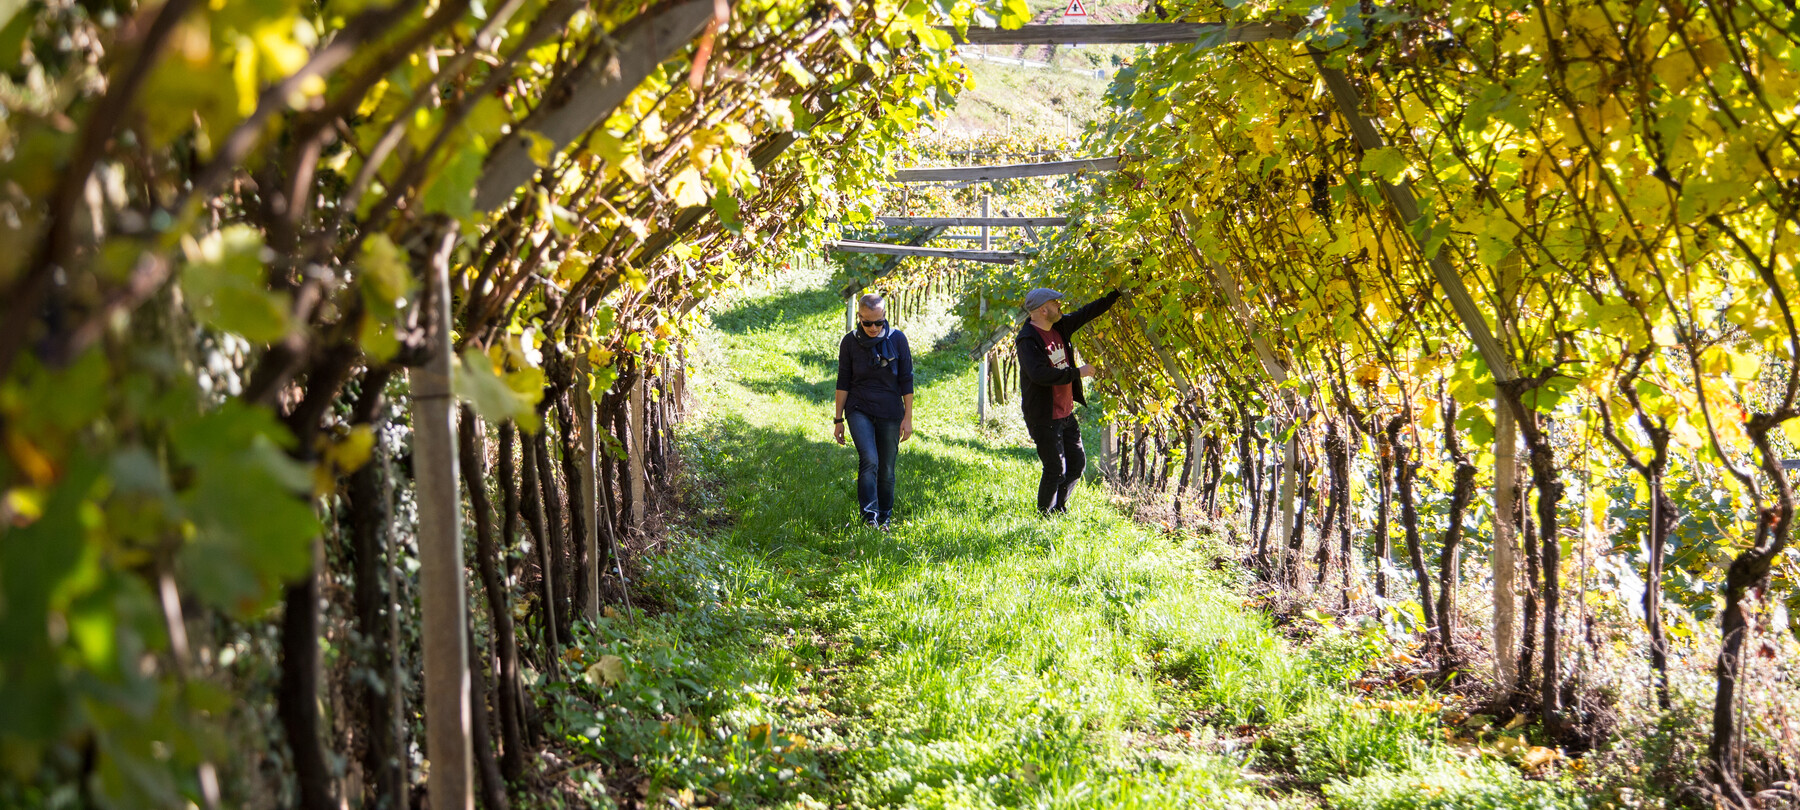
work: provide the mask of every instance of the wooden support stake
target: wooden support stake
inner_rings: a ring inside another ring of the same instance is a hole
[[[1294,522],[1299,464],[1298,442],[1297,437],[1286,442],[1282,464],[1283,470],[1281,477],[1280,501],[1281,509],[1281,554],[1287,554],[1291,548],[1295,526]],[[1285,559],[1282,565],[1283,570],[1299,563],[1297,559]]]
[[[475,210],[491,213],[538,172],[538,162],[530,155],[535,143],[521,136],[521,128],[548,138],[558,152],[604,120],[661,63],[699,35],[716,13],[716,4],[707,0],[689,0],[660,8],[659,12],[637,15],[617,28],[605,39],[609,46],[596,48],[564,78],[567,95],[534,109],[525,122],[510,135],[501,139],[488,154],[475,193]]]
[[[1198,424],[1191,426],[1187,452],[1187,473],[1186,478],[1189,483],[1189,492],[1197,492],[1202,488],[1201,483],[1204,472],[1202,462],[1206,441]]]
[[[987,421],[987,412],[990,366],[988,355],[982,355],[978,361],[977,400],[977,410],[978,424],[985,425]],[[981,308],[985,314],[985,298],[981,303]]]
[[[645,454],[648,450],[646,415],[646,394],[649,377],[648,371],[640,360],[640,373],[630,393],[629,414],[629,485],[632,491],[631,506],[631,524],[639,532],[645,529],[646,501],[648,493],[648,486]]]
[[[578,608],[589,621],[598,620],[600,579],[599,521],[610,519],[598,505],[598,466],[595,404],[588,386],[591,373],[590,362],[584,350],[577,355],[574,397],[579,458],[581,502],[587,512],[581,542],[585,543],[587,564],[581,574],[585,579],[586,602]]]
[[[460,529],[461,507],[457,489],[459,476],[451,386],[450,296],[448,274],[450,257],[456,243],[454,226],[446,227],[431,257],[427,278],[432,316],[431,355],[423,367],[410,370],[418,515],[426,735],[431,767],[427,786],[431,805],[435,810],[473,810],[474,801],[464,569]]]
[[[978,425],[985,425],[987,421],[987,407],[989,380],[989,357],[984,352],[978,360],[977,411]],[[986,251],[991,250],[991,233],[988,225],[984,223],[981,227],[981,250]],[[984,194],[981,203],[981,220],[989,219],[990,195]],[[979,313],[984,317],[987,312],[987,303],[986,296],[982,295],[979,302]]]
[[[1491,562],[1493,579],[1496,679],[1503,688],[1523,687],[1518,681],[1516,646],[1517,640],[1514,625],[1517,609],[1516,577],[1518,548],[1512,516],[1515,512],[1518,487],[1517,428],[1516,417],[1503,394],[1497,393],[1495,401],[1494,453],[1495,457],[1493,531],[1494,551]],[[1517,293],[1521,272],[1521,256],[1516,250],[1503,257],[1498,267],[1501,301],[1513,301]],[[1654,520],[1655,505],[1653,500],[1652,515]]]
[[[1108,421],[1102,426],[1102,453],[1101,464],[1103,477],[1109,481],[1117,481],[1118,467],[1117,461],[1118,445],[1117,429],[1114,422]]]
[[[985,251],[992,249],[990,223],[992,219],[990,215],[991,194],[984,194],[982,198],[980,224],[981,249]]]
[[[1517,547],[1512,516],[1515,510],[1518,464],[1516,455],[1517,429],[1515,418],[1503,395],[1495,395],[1495,464],[1493,529],[1494,553],[1492,557],[1495,631],[1496,680],[1504,690],[1519,686],[1514,621],[1516,614],[1515,580]]]
[[[677,418],[684,416],[687,403],[687,379],[688,357],[684,343],[678,343],[676,347],[677,351],[675,365],[674,390],[675,388],[674,405]]]

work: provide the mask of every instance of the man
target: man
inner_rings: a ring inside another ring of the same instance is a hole
[[[1036,507],[1045,515],[1066,512],[1070,494],[1085,470],[1086,458],[1074,409],[1075,403],[1086,404],[1081,380],[1097,374],[1093,366],[1082,363],[1070,339],[1074,332],[1109,309],[1121,296],[1119,289],[1064,317],[1061,310],[1062,293],[1046,288],[1036,288],[1027,293],[1023,306],[1030,317],[1014,341],[1020,369],[1020,400],[1026,425],[1043,466]]]

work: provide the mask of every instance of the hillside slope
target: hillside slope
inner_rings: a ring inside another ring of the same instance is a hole
[[[1078,129],[1096,116],[1113,72],[1136,54],[1137,46],[1083,46],[1077,48],[1050,46],[968,46],[963,51],[974,78],[973,87],[961,95],[953,112],[939,126],[947,130],[970,130],[1060,127]],[[1121,23],[1135,21],[1146,5],[1135,0],[1082,0],[1091,23]],[[1069,0],[1031,0],[1034,24],[1058,24]],[[1022,60],[1042,67],[1024,66],[995,60]]]

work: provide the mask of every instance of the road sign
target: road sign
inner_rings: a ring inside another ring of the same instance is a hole
[[[1062,15],[1061,23],[1066,25],[1071,24],[1086,24],[1088,16],[1082,0],[1070,0]],[[1079,48],[1080,44],[1069,44],[1070,49]]]

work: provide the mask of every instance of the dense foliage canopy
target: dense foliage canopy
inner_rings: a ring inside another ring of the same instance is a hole
[[[0,804],[71,799],[116,806],[236,805],[262,790],[223,730],[238,690],[277,692],[301,806],[326,807],[332,790],[317,721],[321,589],[329,609],[347,584],[357,595],[357,656],[417,637],[386,622],[407,597],[381,585],[386,535],[356,546],[388,509],[370,474],[392,453],[418,469],[456,452],[386,431],[385,392],[430,422],[427,363],[455,358],[454,391],[470,405],[463,432],[487,440],[477,416],[502,426],[503,473],[511,476],[513,426],[536,433],[553,414],[575,513],[578,441],[594,446],[592,395],[604,417],[622,409],[635,382],[660,373],[697,306],[741,274],[778,259],[782,245],[818,239],[887,169],[887,154],[952,98],[965,79],[944,26],[1023,21],[1024,4],[676,0],[604,4],[562,0],[155,3],[37,0],[0,6],[0,504]],[[576,517],[535,526],[546,582],[571,563],[591,575],[601,564]],[[516,579],[488,579],[489,624],[498,633]],[[555,591],[559,614],[594,611],[593,588]],[[415,676],[370,671],[357,693],[387,694]],[[421,485],[417,507],[427,519],[439,508]],[[489,485],[477,465],[469,496]],[[569,396],[586,421],[570,423]]]
[[[1243,482],[1256,488],[1249,438],[1291,441],[1286,492],[1320,481],[1324,535],[1350,492],[1348,453],[1367,445],[1381,497],[1375,548],[1385,558],[1389,486],[1407,512],[1420,465],[1450,501],[1439,543],[1449,592],[1464,516],[1490,516],[1468,531],[1492,555],[1500,677],[1523,678],[1538,650],[1538,701],[1551,728],[1576,722],[1560,705],[1572,664],[1558,659],[1563,556],[1603,539],[1614,605],[1648,616],[1652,664],[1663,677],[1668,639],[1659,598],[1666,585],[1696,620],[1718,620],[1723,634],[1712,752],[1723,784],[1736,785],[1734,690],[1752,629],[1783,618],[1795,599],[1790,459],[1800,432],[1800,337],[1792,308],[1800,231],[1800,19],[1788,4],[1751,2],[1451,2],[1375,8],[1353,4],[1162,4],[1183,20],[1300,21],[1295,41],[1147,51],[1114,82],[1108,114],[1085,143],[1131,161],[1080,203],[1085,221],[1040,262],[1050,279],[1085,297],[1124,283],[1140,287],[1139,303],[1099,337],[1118,419],[1182,433],[1198,426],[1193,454],[1241,441]],[[1432,589],[1413,515],[1402,514],[1419,610],[1447,649],[1453,633],[1436,619]],[[1301,567],[1299,523],[1283,523],[1272,545],[1264,528],[1258,552],[1271,567]],[[1511,513],[1515,425],[1528,461],[1530,516]],[[1477,469],[1500,476],[1494,499],[1471,503]],[[1317,577],[1334,554],[1352,551],[1347,527],[1342,544],[1320,538]],[[1523,638],[1513,641],[1513,588],[1527,599]]]

